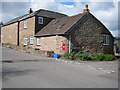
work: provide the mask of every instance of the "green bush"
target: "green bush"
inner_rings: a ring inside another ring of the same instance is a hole
[[[28,47],[28,49],[32,49],[32,47]]]
[[[73,60],[74,59],[74,55],[77,53],[73,52],[71,53],[70,54],[69,59]]]
[[[106,54],[93,54],[92,56],[92,60],[103,61],[109,61],[116,60],[116,57],[114,55]]]
[[[92,61],[90,60],[95,61],[109,61],[116,60],[116,57],[114,55],[106,54],[99,54],[101,53],[97,54],[91,54],[87,53],[83,52],[85,53],[77,52],[79,53],[71,52],[73,53],[68,53],[64,55],[61,56],[64,57],[68,59],[75,60],[75,59],[80,60],[84,60],[84,61],[88,60],[87,61],[89,60]]]
[[[75,54],[74,57],[75,59],[84,60],[91,60],[91,58],[90,54],[86,53],[83,53],[79,52]]]
[[[74,55],[77,53],[73,52],[72,53],[68,53],[64,55],[61,56],[64,57],[65,57],[65,58],[73,60],[74,59]]]
[[[13,44],[7,43],[2,43],[2,45],[11,45]]]
[[[118,59],[113,55],[112,55],[107,54],[103,56],[105,57],[104,60],[106,61],[110,61]]]
[[[74,55],[74,59],[79,59],[81,56],[81,52],[79,52]]]
[[[95,60],[100,61],[104,60],[105,56],[104,58],[104,54],[92,54],[91,56],[92,60]]]

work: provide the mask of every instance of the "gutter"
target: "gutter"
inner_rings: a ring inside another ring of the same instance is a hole
[[[46,35],[35,35],[35,37],[43,37],[50,36],[54,36],[59,35],[57,36],[62,35],[66,35],[64,34],[48,34]]]

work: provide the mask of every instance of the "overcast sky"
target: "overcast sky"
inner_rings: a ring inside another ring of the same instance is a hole
[[[2,2],[2,12],[0,12],[1,15],[2,13],[2,18],[0,18],[0,21],[3,21],[4,23],[14,18],[28,13],[29,8],[32,8],[34,12],[35,11],[39,9],[43,9],[50,10],[66,14],[70,16],[80,13],[82,13],[84,8],[85,8],[85,4],[88,4],[89,9],[91,13],[107,27],[113,35],[114,36],[118,36],[118,3],[116,2],[76,2],[75,0],[72,2],[58,2],[58,0],[52,0],[52,2],[36,2],[36,0],[29,0],[29,2]]]

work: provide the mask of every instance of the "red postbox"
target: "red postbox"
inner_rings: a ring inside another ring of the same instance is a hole
[[[65,51],[65,43],[63,43],[62,46],[62,50]]]

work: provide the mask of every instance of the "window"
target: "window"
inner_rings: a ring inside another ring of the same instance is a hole
[[[59,25],[57,29],[63,28],[62,27],[66,24],[61,24],[63,25]]]
[[[27,37],[25,35],[24,40],[24,45],[27,45]]]
[[[27,28],[27,20],[24,20],[24,28]]]
[[[104,34],[103,37],[103,44],[105,45],[109,45],[109,35]]]
[[[33,42],[33,36],[30,36],[30,43],[32,46]]]
[[[37,45],[41,45],[40,42],[40,37],[38,37],[37,40]]]
[[[38,18],[38,23],[41,24],[43,24],[43,18],[41,17]]]

